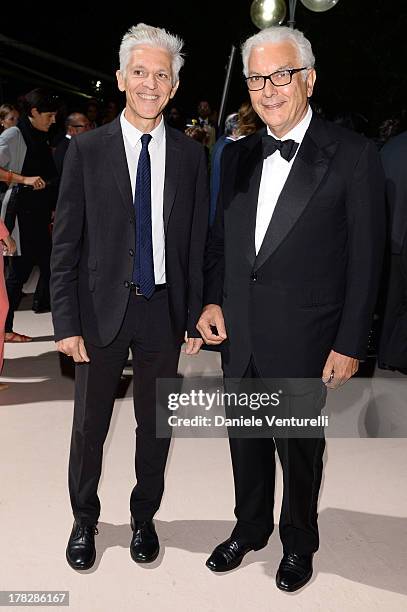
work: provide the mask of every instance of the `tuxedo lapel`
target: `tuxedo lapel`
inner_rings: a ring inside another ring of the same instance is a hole
[[[105,141],[108,161],[113,175],[117,184],[118,189],[121,195],[121,201],[127,213],[134,215],[134,209],[131,185],[126,155],[124,145],[123,136],[120,123],[120,118],[116,118],[111,124],[111,129],[105,134]]]
[[[166,129],[166,150],[165,173],[163,204],[164,226],[165,233],[167,231],[168,223],[172,208],[174,203],[178,182],[181,157],[181,148],[179,142],[178,134],[176,130],[172,129],[165,125]]]
[[[328,169],[330,161],[337,148],[337,142],[327,139],[324,133],[322,121],[314,116],[295,159],[289,175],[277,202],[274,212],[255,262],[256,271],[275,251],[287,236],[294,226],[305,209]]]

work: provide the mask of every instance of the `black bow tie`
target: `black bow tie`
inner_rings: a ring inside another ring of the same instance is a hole
[[[285,159],[288,162],[293,158],[299,145],[298,143],[291,139],[282,141],[276,139],[270,135],[262,135],[263,153],[263,158],[265,159],[279,149],[281,157]]]

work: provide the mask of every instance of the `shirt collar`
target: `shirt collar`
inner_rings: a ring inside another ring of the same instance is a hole
[[[287,140],[292,139],[300,145],[310,124],[312,117],[313,112],[310,106],[308,104],[308,109],[306,114],[302,120],[284,136],[281,140]],[[278,138],[273,133],[267,125],[267,133],[275,138]]]
[[[122,131],[128,141],[132,147],[136,146],[142,137],[143,133],[127,120],[124,114],[125,110],[123,110],[120,117],[120,120]],[[154,143],[160,144],[164,136],[165,131],[165,127],[163,118],[162,116],[160,122],[150,133]]]

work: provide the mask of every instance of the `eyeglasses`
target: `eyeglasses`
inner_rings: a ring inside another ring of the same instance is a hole
[[[87,124],[71,124],[71,127],[76,128],[89,128],[92,126],[89,123]]]
[[[292,82],[292,78],[294,74],[308,69],[306,66],[301,68],[280,70],[272,73],[269,75],[256,75],[250,76],[245,79],[247,86],[250,91],[257,91],[262,90],[265,86],[268,79],[274,86],[279,87],[288,85]]]

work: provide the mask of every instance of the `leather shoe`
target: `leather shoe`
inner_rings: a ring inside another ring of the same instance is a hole
[[[312,555],[299,555],[295,553],[289,553],[283,555],[276,577],[276,584],[279,589],[284,591],[291,592],[296,591],[307,583],[310,579],[313,572],[312,559]]]
[[[243,542],[237,538],[230,537],[216,547],[206,562],[206,566],[213,572],[224,572],[234,569],[240,565],[245,555],[252,550],[259,550],[263,548],[267,545],[267,541],[257,544]]]
[[[94,540],[94,536],[99,533],[96,524],[87,526],[79,526],[75,520],[73,527],[68,543],[66,551],[66,558],[70,566],[76,570],[86,570],[91,568],[95,562],[96,552]]]
[[[132,516],[131,521],[131,527],[133,531],[133,535],[130,545],[130,553],[133,560],[138,563],[149,563],[154,561],[157,557],[159,553],[159,542],[154,525],[153,520],[147,521],[135,521]]]

